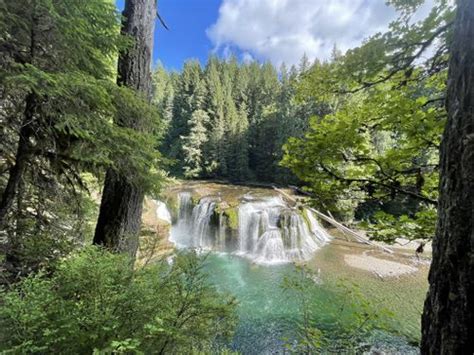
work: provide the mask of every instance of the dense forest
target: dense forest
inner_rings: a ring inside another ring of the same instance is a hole
[[[297,181],[294,175],[287,169],[279,165],[283,155],[282,147],[289,137],[302,137],[308,126],[309,118],[316,115],[322,116],[323,105],[318,105],[312,100],[296,99],[296,93],[298,84],[311,65],[305,55],[298,68],[293,66],[289,69],[283,64],[278,70],[269,62],[262,64],[255,62],[247,64],[238,62],[237,57],[232,57],[227,60],[221,60],[217,57],[210,57],[206,66],[202,68],[198,61],[189,61],[185,63],[181,73],[169,73],[161,66],[154,72],[155,92],[155,103],[168,128],[163,143],[163,153],[175,162],[170,169],[175,175],[191,178],[217,178],[240,182],[245,181],[273,182],[283,184]]]
[[[474,1],[436,0],[426,18],[416,18],[423,1],[388,0],[399,14],[386,31],[366,39],[360,46],[343,53],[335,45],[329,60],[311,60],[305,54],[297,67],[211,55],[203,66],[198,60],[187,60],[180,71],[168,71],[162,64],[152,65],[155,26],[168,26],[157,11],[156,0],[126,0],[122,14],[109,0],[28,0],[22,1],[0,0],[0,329],[0,350],[9,353],[234,353],[233,336],[238,329],[238,300],[209,282],[205,272],[207,256],[189,250],[160,255],[157,261],[143,260],[150,237],[162,238],[156,230],[146,230],[142,223],[147,198],[160,199],[165,188],[179,181],[205,180],[239,184],[291,187],[308,199],[304,202],[350,227],[365,231],[371,240],[392,244],[401,238],[418,241],[417,257],[427,243],[433,246],[428,295],[424,307],[419,348],[423,354],[471,354],[474,323],[473,212],[474,128]],[[319,353],[324,350],[359,352],[379,316],[362,300],[350,301],[359,306],[350,329],[337,329],[341,337],[329,337],[327,329],[311,324],[309,305],[318,275],[303,268],[296,273],[304,276],[284,283],[301,303],[296,339],[284,347],[291,353]],[[208,202],[201,214],[220,208]],[[285,222],[284,218],[271,226],[272,233]],[[286,217],[293,228],[299,216]],[[239,217],[227,214],[226,218],[240,224]]]

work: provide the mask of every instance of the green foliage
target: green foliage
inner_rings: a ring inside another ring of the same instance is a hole
[[[318,112],[316,105],[305,100],[296,101],[296,84],[301,79],[295,66],[288,71],[283,65],[279,74],[271,63],[260,63],[240,64],[235,57],[225,61],[211,56],[203,70],[195,60],[186,62],[181,73],[164,73],[160,66],[154,75],[174,84],[168,86],[160,85],[155,100],[162,103],[164,97],[173,96],[172,109],[172,117],[163,148],[164,153],[176,162],[171,173],[189,178],[222,178],[234,181],[246,181],[254,179],[284,183],[293,182],[297,180],[289,170],[277,165],[283,154],[281,147],[288,137],[301,137],[308,124],[309,117]],[[306,63],[300,67],[304,71],[310,66],[306,58]]]
[[[316,195],[318,206],[336,213],[347,214],[348,210],[353,210],[362,199],[370,200],[375,199],[388,201],[402,194],[407,201],[416,200],[430,204],[435,203],[437,196],[437,171],[439,142],[444,123],[440,116],[442,110],[423,106],[427,101],[426,96],[418,96],[418,83],[415,88],[407,87],[394,91],[391,85],[380,85],[372,90],[366,95],[358,94],[346,100],[343,107],[323,118],[314,117],[310,122],[310,128],[304,139],[290,139],[284,148],[287,153],[281,163],[292,169],[298,177],[309,184],[309,190]],[[355,207],[347,202],[356,201]]]
[[[188,136],[182,137],[183,141],[182,149],[185,156],[184,159],[184,176],[189,178],[198,177],[202,172],[203,163],[204,159],[202,150],[208,139],[206,135],[206,126],[209,121],[209,116],[204,110],[197,110],[192,113],[191,118],[188,123],[190,127],[190,131]]]
[[[25,166],[8,215],[5,230],[8,241],[7,248],[9,267],[22,269],[14,272],[34,269],[35,257],[38,265],[68,252],[73,246],[83,242],[91,231],[90,220],[94,208],[88,194],[87,183],[81,178],[86,171],[99,178],[108,167],[114,169],[147,191],[157,191],[164,177],[163,160],[157,149],[163,132],[156,107],[149,104],[147,99],[124,87],[117,87],[115,64],[118,52],[131,46],[131,40],[121,35],[119,29],[120,17],[113,2],[106,0],[74,1],[70,0],[26,0],[22,1],[0,1],[1,17],[0,50],[2,54],[0,62],[0,137],[2,143],[0,165],[0,187],[2,195],[12,174],[5,173],[18,164]],[[140,117],[141,124],[137,131],[123,127],[134,117]],[[25,138],[21,148],[25,153],[21,160],[18,155],[21,137]],[[38,257],[29,252],[38,247]]]
[[[450,26],[454,8],[440,0],[426,18],[418,23],[411,23],[410,16],[421,1],[392,1],[402,12],[400,18],[392,23],[388,32],[368,39],[361,47],[350,50],[344,55],[335,55],[331,62],[317,63],[306,73],[299,87],[299,96],[312,98],[328,111],[311,119],[309,128],[303,138],[290,138],[284,148],[283,166],[291,169],[306,185],[306,189],[313,194],[315,205],[347,220],[352,219],[351,212],[370,221],[374,237],[387,241],[393,241],[398,237],[405,237],[410,239],[431,238],[434,227],[433,210],[437,203],[438,189],[438,158],[441,135],[445,124],[446,114],[443,104],[446,87],[447,63]],[[421,63],[421,59],[431,45],[435,48],[434,54]],[[392,215],[393,220],[389,222],[387,214]],[[382,233],[382,228],[391,226]],[[379,220],[379,227],[374,225]]]
[[[152,101],[153,105],[157,107],[160,117],[162,117],[163,129],[166,132],[169,128],[173,114],[173,104],[175,92],[175,83],[176,79],[174,74],[169,74],[159,62],[152,76],[153,82],[153,99]]]
[[[2,290],[0,306],[1,350],[10,353],[131,353],[145,353],[158,352],[189,353],[207,348],[222,337],[231,335],[234,324],[234,313],[235,303],[233,299],[219,293],[206,283],[202,270],[203,260],[192,254],[176,256],[171,266],[164,262],[144,269],[134,270],[130,267],[130,262],[125,256],[112,254],[100,249],[91,247],[83,250],[62,261],[50,277],[41,273],[29,276],[9,290]]]
[[[374,240],[392,243],[396,242],[396,236],[405,236],[403,237],[410,240],[423,239],[431,240],[434,236],[437,218],[437,212],[435,208],[426,208],[415,213],[414,217],[403,215],[396,217],[383,211],[379,211],[374,214],[373,218],[376,223],[365,222],[361,225],[368,230]]]
[[[230,228],[234,230],[238,230],[239,224],[239,217],[237,208],[233,207],[231,207],[224,210],[225,217],[226,216],[228,219],[228,224]]]

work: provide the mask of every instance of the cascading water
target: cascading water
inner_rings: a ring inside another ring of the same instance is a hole
[[[262,200],[244,202],[239,207],[239,254],[245,255],[260,263],[275,263],[309,259],[317,249],[330,239],[329,235],[319,226],[311,211],[306,209],[302,212],[307,216],[311,215],[310,229],[302,216],[296,210],[289,208],[281,198],[275,197]]]
[[[216,205],[216,200],[208,197],[201,199],[197,205],[193,206],[191,195],[189,192],[183,192],[178,194],[178,199],[179,205],[177,223],[173,226],[170,241],[181,247],[191,247],[196,248],[209,249],[214,246],[214,242],[213,233],[214,229],[211,223],[211,219]]]
[[[215,209],[216,203],[213,199],[207,197],[200,200],[198,205],[193,209],[192,214],[192,227],[190,231],[193,235],[193,246],[195,247],[207,249],[212,248],[214,243],[214,239],[211,234],[212,228],[210,221]]]
[[[192,214],[192,204],[191,193],[187,192],[182,192],[178,194],[178,208],[177,221],[172,226],[170,238],[170,241],[179,247],[188,247],[192,246],[192,234],[190,230],[190,222]]]
[[[170,240],[178,246],[234,252],[238,254],[249,258],[258,263],[278,263],[309,259],[317,249],[330,240],[329,236],[319,224],[312,212],[306,209],[300,211],[289,207],[280,197],[257,199],[246,195],[238,208],[238,230],[235,234],[238,241],[229,246],[227,232],[223,215],[216,213],[216,207],[220,198],[212,197],[204,197],[194,207],[190,192],[181,192],[178,196],[179,206],[177,222],[173,225]]]
[[[170,224],[172,223],[172,220],[171,215],[165,203],[160,201],[155,201],[156,207],[156,214],[157,218]]]

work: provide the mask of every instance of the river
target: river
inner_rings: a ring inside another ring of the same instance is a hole
[[[386,353],[415,354],[419,352],[414,344],[419,340],[421,309],[427,286],[426,279],[428,263],[415,259],[413,253],[407,250],[399,250],[389,255],[371,247],[344,240],[337,233],[319,234],[308,219],[304,220],[287,208],[282,200],[276,201],[273,193],[255,192],[233,188],[234,196],[239,196],[237,204],[229,197],[226,206],[234,206],[238,214],[238,224],[233,233],[214,217],[224,215],[219,205],[229,195],[221,194],[223,188],[218,186],[217,191],[207,188],[204,193],[192,199],[188,188],[171,193],[179,195],[169,239],[180,248],[196,248],[206,255],[206,272],[211,283],[220,291],[234,295],[238,301],[238,325],[234,338],[228,346],[243,354],[274,354],[285,353],[287,346],[292,346],[298,337],[297,330],[302,312],[301,293],[284,288],[285,280],[298,279],[302,272],[301,265],[312,271],[312,286],[305,290],[315,327],[323,331],[328,342],[322,346],[322,352],[329,352],[331,339],[338,342],[348,329],[359,326],[361,315],[368,313],[372,326],[358,345],[370,353]],[[258,196],[258,203],[253,199],[252,195]]]

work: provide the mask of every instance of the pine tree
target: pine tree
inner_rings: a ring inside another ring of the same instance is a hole
[[[7,160],[15,162],[8,166],[9,176],[0,199],[0,228],[4,225],[13,205],[24,176],[29,169],[37,169],[32,162],[53,163],[58,166],[66,164],[70,167],[69,176],[75,175],[76,162],[97,159],[97,154],[91,153],[72,158],[72,152],[80,139],[107,129],[107,114],[111,114],[112,96],[109,79],[111,75],[110,65],[113,54],[123,45],[117,33],[117,20],[114,6],[101,0],[92,0],[85,5],[75,2],[70,4],[63,1],[36,0],[2,2],[0,48],[1,52],[0,67],[2,102],[2,130],[6,136],[18,138],[8,147],[3,147],[14,155]]]
[[[248,126],[247,111],[245,105],[243,103],[238,111],[238,119],[235,127],[233,136],[232,149],[230,156],[233,163],[233,168],[231,172],[231,177],[237,181],[246,181],[249,179],[248,142]]]
[[[225,133],[226,129],[225,106],[225,95],[220,76],[220,66],[217,57],[211,57],[208,62],[205,73],[206,83],[208,98],[206,106],[209,117],[209,123],[208,127],[209,135],[209,139],[206,148],[206,173],[210,176],[227,176],[227,161],[226,157],[227,149],[226,137]]]
[[[187,62],[175,85],[175,98],[173,104],[173,116],[165,147],[166,154],[179,163],[173,172],[178,175],[183,174],[188,177],[199,178],[205,177],[226,178],[239,181],[256,178],[276,182],[296,182],[295,176],[288,170],[278,165],[282,155],[282,146],[289,137],[301,137],[306,129],[309,117],[315,114],[317,105],[309,100],[296,101],[296,88],[299,78],[298,71],[293,65],[289,71],[283,64],[279,74],[274,66],[268,62],[262,65],[256,62],[241,65],[233,55],[227,60],[220,60],[216,57],[210,57],[203,74],[199,65],[196,61]],[[205,111],[206,115],[201,112],[196,116],[193,115],[200,110]],[[303,63],[308,61],[303,58]]]
[[[343,53],[342,52],[338,47],[336,43],[335,42],[331,52],[331,56],[330,57],[331,61],[335,61],[342,57]]]
[[[204,164],[203,149],[205,144],[208,140],[208,133],[206,127],[209,121],[209,117],[206,111],[199,109],[192,113],[192,117],[188,123],[190,131],[188,135],[182,138],[184,158],[184,176],[188,178],[196,178],[201,176],[203,172]]]
[[[239,169],[238,163],[235,159],[235,150],[239,148],[235,145],[238,144],[238,128],[240,119],[237,107],[233,97],[232,78],[232,74],[235,74],[235,68],[230,68],[229,65],[224,65],[222,75],[223,87],[225,98],[225,114],[226,130],[225,134],[227,146],[226,147],[226,162],[228,178],[232,180],[239,180],[239,177],[234,176]]]
[[[301,122],[304,118],[298,114],[298,108],[295,97],[296,93],[295,85],[296,87],[295,76],[291,77],[284,62],[280,68],[280,74],[281,88],[277,100],[277,113],[275,139],[275,157],[273,160],[272,174],[275,181],[281,183],[296,183],[295,177],[289,169],[280,166],[279,164],[283,157],[283,146],[290,137],[300,137],[304,132],[306,126],[302,126]]]
[[[272,169],[275,158],[275,143],[274,141],[276,129],[277,109],[277,100],[281,87],[276,70],[270,62],[266,62],[261,66],[257,89],[257,93],[258,101],[254,118],[253,123],[250,128],[251,133],[249,137],[251,149],[250,154],[250,165],[259,180],[266,181],[272,181],[273,177]]]
[[[161,63],[160,61],[152,74],[153,86],[153,95],[152,104],[156,106],[162,120],[163,128],[166,132],[171,124],[173,116],[173,106],[175,90],[175,77],[174,73],[168,73]]]
[[[199,62],[195,60],[190,60],[185,63],[181,74],[176,80],[176,84],[171,80],[171,84],[176,87],[173,103],[167,105],[172,107],[172,119],[163,145],[163,149],[167,157],[175,161],[172,167],[172,172],[178,175],[182,174],[184,170],[183,164],[185,159],[181,138],[189,135],[190,129],[188,123],[191,119],[193,112],[201,107],[204,96],[202,78],[202,71]],[[199,88],[199,98],[195,97],[196,92]]]
[[[298,70],[300,74],[304,74],[305,73],[310,69],[311,65],[310,61],[306,53],[304,53],[300,61],[299,65]]]

